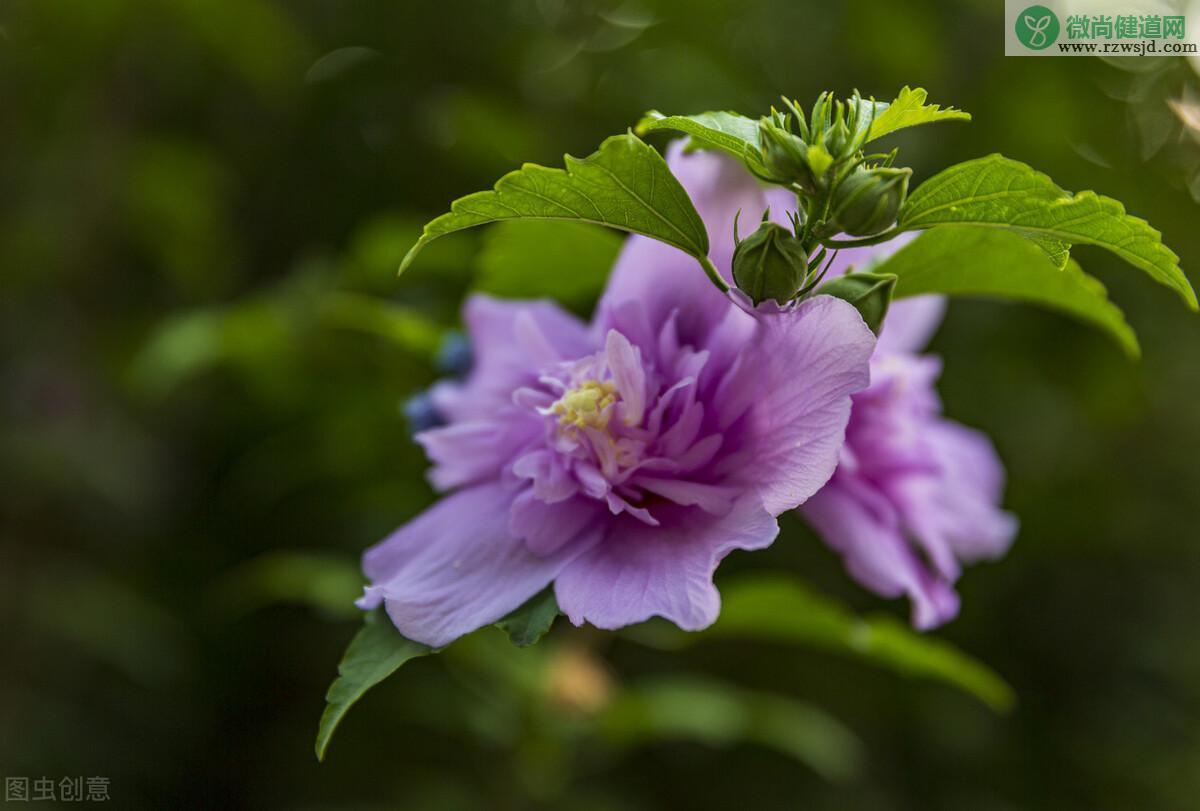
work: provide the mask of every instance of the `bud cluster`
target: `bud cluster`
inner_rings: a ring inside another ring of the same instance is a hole
[[[863,99],[857,92],[848,101],[835,100],[830,93],[822,93],[807,116],[794,100],[783,99],[786,111],[774,109],[759,121],[759,140],[762,164],[766,171],[765,180],[792,188],[805,201],[819,204],[802,207],[806,217],[813,221],[807,231],[824,237],[840,232],[855,236],[869,236],[883,232],[892,225],[906,197],[910,170],[891,167],[896,153],[872,156],[863,154],[877,108],[875,101]]]
[[[818,195],[827,190],[837,175],[837,170],[859,154],[867,139],[875,107],[873,102],[865,101],[857,94],[849,101],[834,100],[830,93],[821,93],[808,118],[795,101],[783,98],[786,113],[772,108],[771,114],[759,120],[759,133],[763,162],[771,176],[767,179],[772,182],[787,185],[793,184],[807,195]]]
[[[741,241],[735,230],[734,281],[756,304],[772,298],[781,304],[808,294],[820,281],[827,247],[838,234],[865,239],[883,235],[893,226],[906,199],[911,169],[894,167],[895,152],[871,155],[864,152],[877,113],[884,107],[855,93],[849,100],[837,100],[829,93],[821,93],[808,115],[795,101],[783,98],[783,110],[774,109],[758,121],[760,164],[756,169],[764,181],[788,187],[798,196],[798,211],[792,218],[792,230],[768,221],[766,213],[756,233]],[[872,297],[890,294],[890,286],[872,286]]]

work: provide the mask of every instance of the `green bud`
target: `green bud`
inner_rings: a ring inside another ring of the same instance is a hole
[[[850,273],[822,284],[817,290],[817,294],[831,295],[847,301],[858,309],[868,327],[878,334],[892,298],[898,277],[894,274],[865,272],[863,273]]]
[[[763,161],[774,182],[787,183],[794,183],[809,194],[816,194],[819,189],[819,179],[828,167],[828,163],[818,172],[814,172],[809,161],[809,146],[803,139],[780,126],[776,121],[764,117],[760,122],[759,128]]]
[[[831,221],[842,232],[854,236],[868,236],[881,233],[894,224],[900,209],[905,202],[911,170],[907,168],[896,168],[876,167],[871,169],[859,168],[839,184],[834,193]]]
[[[850,157],[857,146],[854,141],[854,137],[844,117],[839,116],[833,125],[825,134],[824,145],[833,158],[841,160]]]
[[[733,258],[733,275],[736,286],[749,296],[756,305],[768,299],[774,299],[782,305],[794,297],[806,280],[808,272],[807,254],[800,241],[787,228],[764,220],[757,231],[737,244]]]
[[[805,158],[813,177],[817,179],[818,185],[823,184],[825,175],[833,164],[835,159],[823,145],[818,144],[808,146],[805,152]]]

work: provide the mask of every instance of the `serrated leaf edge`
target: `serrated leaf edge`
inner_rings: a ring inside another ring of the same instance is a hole
[[[1088,244],[1110,251],[1128,263],[1147,272],[1158,281],[1179,294],[1193,311],[1198,309],[1196,295],[1179,266],[1179,256],[1162,241],[1162,233],[1143,218],[1130,214],[1119,200],[1088,190],[1072,193],[1063,189],[1048,175],[1023,162],[1009,158],[998,152],[948,167],[917,187],[910,196],[905,208],[924,190],[930,181],[940,179],[945,182],[953,178],[938,178],[950,169],[968,163],[1008,164],[1029,172],[1034,179],[1048,183],[1060,192],[1061,197],[1048,205],[1068,205],[1094,198],[1102,209],[1111,209],[1119,219],[1127,220],[1136,227],[1144,227],[1155,240],[1152,244],[1154,252],[1167,261],[1183,277],[1180,281],[1154,263],[1152,269],[1145,267],[1146,259],[1124,251],[1121,246],[1068,240],[1059,232],[1053,229],[1027,225],[977,222],[920,224],[920,218],[954,205],[946,204],[924,211],[915,219],[907,219],[903,210],[897,227],[903,230],[913,230],[951,225],[965,225],[1027,231],[1043,234],[1069,245]],[[997,198],[1005,193],[997,193],[990,198]],[[938,186],[927,194],[937,193]]]
[[[867,138],[868,142],[884,137],[899,130],[924,125],[949,121],[972,121],[972,115],[962,110],[952,106],[942,107],[938,104],[925,105],[929,91],[919,87],[915,89],[908,85],[904,85],[894,100],[888,103],[884,110],[875,115]],[[896,127],[879,133],[875,133],[875,123],[887,110],[892,108],[906,94],[911,94],[918,97],[916,110],[927,110],[935,117],[928,120]]]

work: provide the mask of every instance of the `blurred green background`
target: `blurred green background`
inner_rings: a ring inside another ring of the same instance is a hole
[[[401,280],[394,271],[425,220],[525,160],[557,165],[564,151],[581,156],[650,109],[763,111],[781,91],[805,100],[824,89],[890,98],[905,83],[975,114],[973,124],[914,130],[895,140],[920,179],[953,161],[999,151],[1050,172],[1062,186],[1112,194],[1160,228],[1196,282],[1200,256],[1200,147],[1178,111],[1196,108],[1196,74],[1186,61],[1003,58],[1000,3],[782,0],[553,0],[326,3],[308,0],[6,0],[0,7],[0,604],[0,771],[6,776],[109,776],[114,807],[514,809],[795,808],[822,809],[1191,809],[1200,801],[1200,462],[1200,319],[1108,254],[1083,248],[1076,256],[1105,282],[1142,337],[1145,359],[1131,364],[1098,332],[1032,309],[957,300],[933,348],[947,361],[941,388],[949,415],[990,432],[1010,470],[1008,502],[1024,526],[1009,557],[964,576],[962,617],[938,633],[1001,672],[1020,697],[1008,716],[948,687],[802,647],[712,641],[681,651],[560,627],[538,649],[518,650],[490,631],[404,669],[352,712],[321,766],[310,748],[325,689],[359,620],[344,598],[357,590],[356,555],[432,500],[401,404],[437,377],[436,350],[470,287],[517,295],[549,291],[586,314],[600,279],[502,272],[503,232],[480,231],[437,242]],[[717,582],[740,570],[792,570],[858,609],[904,616],[906,608],[865,595],[797,519],[769,552],[731,557]]]

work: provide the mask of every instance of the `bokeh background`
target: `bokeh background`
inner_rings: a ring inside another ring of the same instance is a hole
[[[1007,502],[1024,523],[1011,555],[964,576],[962,617],[937,634],[994,667],[1017,691],[1016,709],[1001,715],[953,688],[805,647],[714,641],[679,651],[559,627],[541,647],[519,651],[489,632],[405,668],[352,711],[321,766],[311,752],[324,692],[359,621],[345,600],[357,590],[356,555],[432,500],[402,405],[439,375],[438,349],[471,287],[518,295],[549,291],[586,314],[602,279],[572,275],[568,258],[515,276],[492,263],[501,238],[485,230],[438,242],[400,279],[394,271],[424,221],[526,160],[554,165],[634,123],[645,109],[762,111],[782,92],[807,100],[823,89],[890,97],[905,83],[975,114],[974,123],[913,130],[895,140],[920,179],[950,162],[997,151],[1050,171],[1063,187],[1106,192],[1155,224],[1200,282],[1200,151],[1195,70],[1186,60],[1004,59],[1000,3],[783,0],[551,0],[321,3],[316,0],[6,0],[0,10],[0,770],[6,776],[107,775],[115,807],[512,809],[797,808],[820,809],[1190,809],[1200,804],[1200,462],[1200,321],[1167,292],[1098,250],[1075,255],[1106,283],[1143,339],[1144,360],[1131,364],[1099,332],[1033,309],[957,300],[933,347],[947,363],[941,388],[949,414],[992,435],[1011,472]],[[721,571],[788,569],[859,610],[906,615],[856,588],[813,536],[793,519],[771,551],[733,557]]]

